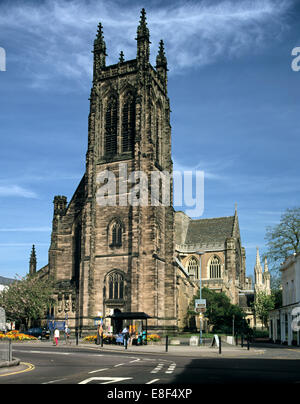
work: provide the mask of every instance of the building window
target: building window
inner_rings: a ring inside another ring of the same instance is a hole
[[[209,268],[210,272],[210,278],[214,279],[219,278],[221,278],[221,264],[220,259],[216,256],[215,256],[211,259]]]
[[[124,279],[123,275],[117,272],[113,272],[115,273],[111,273],[108,277],[108,299],[113,300],[122,300],[124,297]]]
[[[122,114],[122,152],[128,152],[133,151],[134,146],[135,124],[135,104],[134,100],[132,96],[129,96],[123,107]]]
[[[117,101],[113,98],[109,103],[106,111],[105,120],[105,154],[111,156],[116,155],[117,153],[117,114],[118,116],[117,109]]]
[[[121,247],[122,245],[122,226],[120,222],[114,222],[111,227],[111,240],[110,247]]]
[[[191,257],[188,262],[188,264],[187,268],[189,276],[193,279],[199,279],[199,264],[198,260],[194,257]]]

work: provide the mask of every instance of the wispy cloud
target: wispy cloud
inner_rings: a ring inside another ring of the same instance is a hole
[[[51,227],[43,226],[45,227],[31,227],[13,228],[0,228],[0,232],[49,232],[51,231]]]
[[[0,186],[0,197],[15,197],[32,198],[36,198],[38,197],[36,193],[30,190],[29,190],[17,185],[6,185],[4,186]]]
[[[79,87],[84,79],[90,80],[92,71],[91,51],[99,20],[103,23],[109,57],[107,62],[116,63],[121,48],[125,53],[125,58],[130,59],[136,57],[136,43],[134,39],[139,18],[140,7],[127,4],[121,7],[120,2],[99,0],[92,0],[84,2],[78,0],[64,1],[53,0],[42,2],[5,2],[0,5],[0,23],[3,33],[7,33],[9,45],[19,51],[11,58],[18,62],[22,61],[22,67],[31,77],[31,83],[35,86],[49,86],[51,79],[57,76],[76,80]],[[294,0],[246,0],[238,2],[234,0],[201,1],[185,4],[177,1],[171,5],[160,5],[159,8],[150,3],[147,9],[152,45],[152,58],[154,62],[159,40],[162,36],[166,42],[167,55],[171,69],[170,74],[181,71],[182,69],[214,63],[221,57],[237,57],[248,51],[250,47],[257,49],[266,45],[271,37],[273,42],[286,27],[286,17],[289,7],[294,4]],[[18,46],[22,38],[22,49]]]

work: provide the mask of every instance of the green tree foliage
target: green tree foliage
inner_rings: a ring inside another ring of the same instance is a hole
[[[0,294],[0,306],[4,308],[6,312],[6,316],[12,321],[23,324],[27,329],[31,322],[43,318],[47,309],[53,304],[53,300],[52,296],[54,291],[52,281],[46,278],[42,279],[35,275],[26,275],[26,276],[17,280],[10,285],[8,289],[3,290]]]
[[[268,295],[263,291],[256,293],[255,299],[253,305],[253,309],[255,314],[261,321],[264,327],[267,327],[268,324],[269,312],[275,308],[276,299],[276,295],[274,294]]]
[[[288,208],[281,217],[280,223],[272,227],[267,227],[265,239],[267,242],[267,253],[268,261],[271,265],[273,269],[278,271],[280,264],[292,254],[300,252],[300,207],[289,209]]]
[[[233,323],[233,315],[234,317],[234,323],[235,331],[240,333],[242,332],[247,333],[248,329],[248,325],[245,319],[245,314],[241,308],[237,305],[231,304],[230,300],[224,292],[218,293],[207,288],[202,288],[202,298],[206,299],[206,303],[207,309],[205,313],[205,317],[208,318],[210,325],[213,325],[213,332],[218,332],[230,334],[232,333]],[[193,302],[193,308],[194,306],[194,300]],[[198,296],[199,299],[199,293]]]

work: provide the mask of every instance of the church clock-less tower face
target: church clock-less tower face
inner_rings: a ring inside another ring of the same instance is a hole
[[[163,172],[172,176],[170,108],[167,92],[167,63],[163,41],[160,41],[155,69],[149,62],[150,46],[150,37],[145,12],[143,8],[137,31],[137,58],[126,61],[121,51],[118,63],[106,66],[107,51],[102,28],[100,23],[94,45],[93,85],[91,89],[88,140],[88,148],[86,156],[86,172],[68,207],[59,215],[54,215],[52,241],[49,253],[50,269],[62,282],[68,278],[75,289],[76,301],[76,325],[83,330],[93,326],[93,318],[99,315],[108,316],[115,311],[128,312],[144,312],[149,315],[148,326],[154,330],[173,329],[177,328],[175,295],[176,279],[173,258],[174,253],[173,228],[174,219],[172,203],[163,204],[161,194],[166,190],[171,202],[173,198],[172,181],[164,183],[167,190],[160,189],[156,196],[151,194],[150,186],[153,173],[159,178]],[[99,194],[112,176],[115,182],[115,190],[106,203],[99,202]],[[138,184],[139,192],[132,192]],[[71,250],[72,260],[68,257]],[[65,232],[64,238],[60,232]]]

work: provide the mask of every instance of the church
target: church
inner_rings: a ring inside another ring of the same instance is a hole
[[[167,60],[162,39],[159,44],[155,68],[150,63],[150,36],[144,8],[137,29],[137,59],[125,60],[122,51],[117,63],[107,66],[103,26],[99,24],[93,50],[93,80],[90,98],[90,110],[88,120],[88,146],[86,154],[86,170],[73,196],[69,202],[65,196],[54,196],[54,202],[51,241],[48,264],[37,272],[42,277],[52,276],[55,280],[57,303],[53,309],[54,319],[63,320],[68,319],[70,329],[78,328],[83,333],[94,329],[94,319],[100,316],[104,318],[104,326],[110,326],[110,315],[122,312],[143,312],[149,316],[148,326],[152,331],[179,330],[187,326],[187,310],[192,299],[198,292],[200,279],[203,286],[226,293],[232,303],[239,304],[239,293],[249,288],[245,262],[246,254],[241,241],[237,210],[229,217],[193,220],[183,212],[175,212],[172,203],[168,205],[162,203],[162,194],[158,192],[156,202],[151,204],[133,203],[120,203],[127,200],[128,189],[123,187],[124,178],[119,166],[126,167],[127,173],[144,173],[147,177],[155,173],[161,175],[166,172],[172,177],[173,169],[171,150],[170,103],[167,90],[168,76]],[[99,204],[99,188],[106,183],[103,179],[104,172],[114,177],[118,184],[112,199],[118,203]],[[30,273],[36,273],[36,257],[33,249],[30,261]],[[168,184],[168,193],[173,201],[173,181]]]

